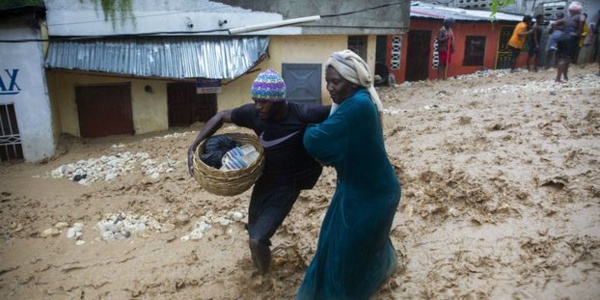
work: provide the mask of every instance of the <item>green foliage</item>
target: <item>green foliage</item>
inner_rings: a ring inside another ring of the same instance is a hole
[[[18,8],[29,7],[44,7],[44,4],[43,0],[0,0],[0,10],[5,10]]]
[[[135,29],[136,23],[135,17],[133,13],[133,0],[80,0],[81,2],[86,1],[91,1],[95,5],[96,9],[100,6],[104,14],[105,21],[111,21],[114,30],[118,19],[122,28],[125,24],[128,19],[134,27]]]
[[[515,3],[515,0],[493,0],[490,8],[491,12],[491,16],[493,19],[495,15],[501,7],[504,7],[513,3]]]

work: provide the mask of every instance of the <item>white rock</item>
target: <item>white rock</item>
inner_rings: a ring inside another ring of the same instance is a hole
[[[111,231],[106,231],[102,232],[102,239],[106,240],[113,239],[115,238],[115,234]]]
[[[211,224],[205,221],[200,221],[196,223],[196,229],[200,230],[202,232],[206,232],[212,228]]]
[[[237,222],[241,221],[244,217],[243,213],[237,211],[233,211],[231,214],[231,218],[235,221]]]
[[[194,229],[189,235],[191,240],[197,240],[202,238],[204,234],[202,231],[197,228],[198,229]]]
[[[115,173],[110,173],[106,174],[106,175],[104,179],[105,181],[109,181],[114,180],[117,176],[117,174]]]
[[[60,234],[60,231],[58,229],[53,227],[54,228],[49,228],[45,230],[41,233],[41,236],[44,237],[56,236]]]
[[[219,223],[223,226],[227,226],[231,224],[233,222],[230,220],[225,218],[221,218],[219,221]]]
[[[64,229],[64,228],[68,227],[68,223],[64,222],[60,222],[56,223],[54,227],[60,230],[60,229]]]
[[[66,235],[67,238],[71,239],[75,238],[76,234],[76,229],[72,227],[68,229]]]

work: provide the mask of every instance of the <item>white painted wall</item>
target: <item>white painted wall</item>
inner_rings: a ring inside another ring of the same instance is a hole
[[[133,10],[134,18],[126,16],[122,19],[117,11],[117,22],[105,21],[102,9],[99,5],[94,5],[92,0],[46,0],[48,32],[52,36],[70,36],[130,34],[161,32],[180,32],[191,34],[196,31],[207,31],[232,28],[283,20],[282,14],[258,12],[204,0],[173,0],[165,1],[155,0],[133,1]],[[297,27],[290,26],[262,32],[259,34],[300,34],[301,30]],[[228,33],[225,31],[218,31],[204,34],[221,35]],[[220,25],[220,21],[228,21]]]
[[[46,86],[43,65],[42,42],[25,42],[23,43],[0,43],[0,74],[5,90],[0,89],[0,104],[14,104],[18,124],[21,136],[24,157],[26,161],[35,162],[53,156],[55,152],[55,143],[52,126],[52,117],[50,104]],[[16,25],[7,25],[0,28],[0,39],[12,40],[33,39],[40,39],[39,32],[30,28]],[[11,91],[10,81],[14,83]],[[15,70],[18,70],[15,77]]]

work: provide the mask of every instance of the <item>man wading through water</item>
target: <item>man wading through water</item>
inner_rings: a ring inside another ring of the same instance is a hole
[[[308,124],[321,123],[328,117],[331,106],[300,104],[286,101],[286,86],[284,80],[276,71],[269,69],[259,74],[252,85],[250,92],[253,102],[231,110],[220,111],[206,123],[188,150],[188,171],[193,177],[193,155],[200,142],[213,135],[225,122],[252,129],[258,137],[264,149],[265,163],[262,175],[257,179],[251,195],[246,228],[248,232],[252,260],[261,275],[268,272],[271,259],[270,240],[291,210],[302,189],[311,189],[315,184],[322,171],[322,166],[307,154],[303,144],[303,136]]]

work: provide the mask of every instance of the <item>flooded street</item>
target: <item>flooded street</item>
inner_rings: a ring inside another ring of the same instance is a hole
[[[373,299],[600,299],[600,79],[596,65],[572,66],[568,84],[554,84],[555,70],[509,74],[505,70],[489,71],[443,81],[416,82],[378,89],[386,112],[384,116],[386,147],[402,184],[402,198],[392,228],[392,240],[397,250],[399,268]],[[273,239],[273,268],[266,277],[257,276],[251,262],[244,225],[250,191],[229,198],[205,193],[187,172],[186,153],[202,124],[141,136],[119,136],[89,140],[63,136],[56,157],[42,164],[2,163],[0,169],[1,238],[0,243],[0,299],[293,299],[316,248],[318,230],[335,187],[335,171],[327,167],[314,189],[302,193],[291,213]],[[110,222],[128,230],[107,233]],[[86,174],[86,180],[73,181],[76,174]],[[236,131],[240,128],[224,126],[223,131]]]

